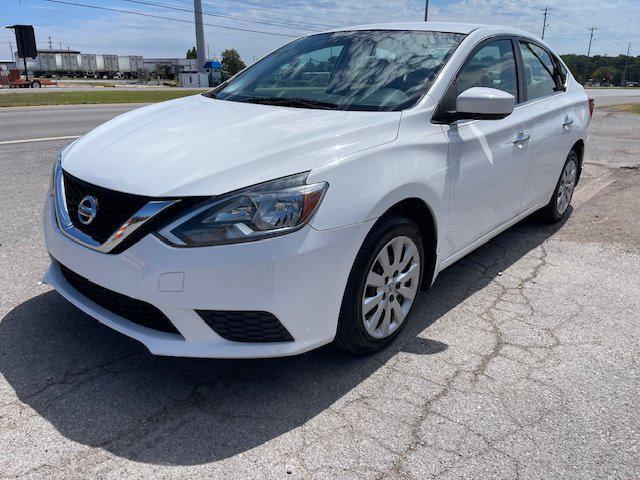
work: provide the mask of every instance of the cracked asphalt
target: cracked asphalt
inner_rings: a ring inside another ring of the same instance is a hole
[[[80,312],[39,281],[47,264],[41,231],[40,213],[54,154],[63,141],[0,145],[0,269],[0,478],[168,478],[317,478],[628,479],[640,477],[640,224],[640,115],[597,110],[592,126],[587,162],[569,219],[562,225],[540,225],[533,218],[523,221],[440,274],[433,288],[421,297],[405,330],[394,345],[373,357],[352,357],[328,347],[298,357],[255,361],[192,360],[152,357],[140,344],[106,328]],[[58,125],[80,124],[85,111],[96,123],[105,119],[88,107],[80,109],[42,109],[42,119],[54,112]],[[13,112],[0,112],[0,121],[11,128]],[[22,130],[10,138],[29,138]]]

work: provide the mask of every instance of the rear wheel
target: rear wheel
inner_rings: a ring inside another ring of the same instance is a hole
[[[568,210],[577,181],[578,175],[578,165],[579,159],[576,151],[571,151],[566,161],[556,187],[548,205],[541,210],[542,219],[551,223],[557,222],[564,218]]]
[[[356,258],[349,277],[342,304],[336,336],[334,343],[341,348],[355,353],[364,354],[376,352],[392,342],[405,325],[409,314],[419,291],[423,273],[424,259],[422,240],[418,227],[408,218],[398,215],[393,215],[383,220],[374,227],[365,240]]]
[[[37,80],[35,80],[31,82],[31,87],[34,88],[41,88],[41,82]]]

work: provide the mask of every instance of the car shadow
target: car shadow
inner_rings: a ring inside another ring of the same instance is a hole
[[[244,452],[305,424],[360,384],[399,352],[414,355],[435,355],[449,348],[446,344],[430,339],[428,327],[459,303],[491,282],[493,278],[552,235],[560,225],[541,226],[525,220],[441,273],[433,287],[419,299],[409,323],[396,342],[378,354],[366,358],[348,355],[329,346],[300,356],[265,360],[209,360],[154,357],[140,344],[103,326],[78,310],[54,292],[43,293],[14,308],[0,322],[0,372],[15,391],[19,400],[28,405],[68,439],[92,447],[98,447],[131,460],[153,464],[190,465],[206,463]]]

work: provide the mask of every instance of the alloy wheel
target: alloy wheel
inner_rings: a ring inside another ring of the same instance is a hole
[[[577,173],[577,169],[575,161],[571,160],[565,166],[562,173],[557,195],[556,200],[556,206],[558,214],[560,215],[564,214],[570,203],[576,182]]]
[[[379,252],[368,273],[362,299],[362,321],[368,334],[375,338],[380,339],[388,337],[398,329],[405,319],[417,294],[420,275],[420,254],[414,241],[406,236],[398,236],[389,241]]]

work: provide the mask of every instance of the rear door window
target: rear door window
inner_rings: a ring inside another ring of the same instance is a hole
[[[535,44],[524,42],[519,42],[523,65],[524,82],[528,101],[551,95],[560,90],[561,81],[557,77],[557,70],[551,57],[547,51]]]

